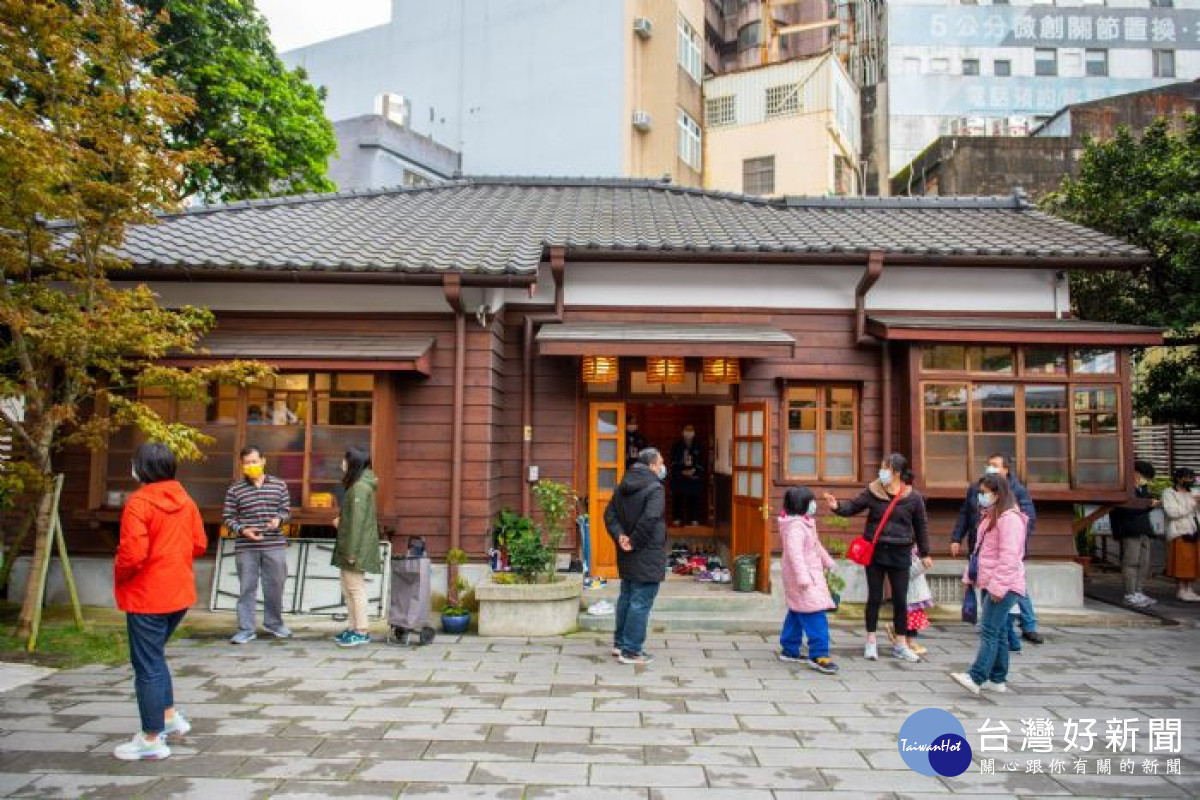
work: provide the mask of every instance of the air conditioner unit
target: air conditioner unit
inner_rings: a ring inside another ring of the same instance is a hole
[[[633,23],[633,29],[636,35],[643,39],[647,39],[652,35],[653,29],[653,25],[650,19],[643,17],[636,17]]]
[[[652,119],[650,113],[646,111],[635,111],[632,116],[632,124],[635,129],[645,132],[650,130],[652,125]]]
[[[378,96],[376,100],[376,111],[390,121],[403,127],[408,127],[411,119],[411,101],[403,96],[390,93],[385,93]]]

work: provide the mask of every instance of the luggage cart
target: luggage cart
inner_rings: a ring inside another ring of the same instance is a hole
[[[435,637],[435,629],[428,624],[431,590],[431,562],[425,551],[425,544],[421,536],[410,537],[407,553],[392,557],[390,566],[391,574],[390,599],[387,621],[392,628],[387,643],[404,646],[411,645],[423,646],[432,643]]]

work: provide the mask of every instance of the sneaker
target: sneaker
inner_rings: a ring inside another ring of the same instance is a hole
[[[912,663],[918,662],[922,659],[912,649],[907,646],[901,645],[895,645],[892,652],[893,657]]]
[[[278,639],[290,639],[295,634],[285,625],[275,629],[266,628],[267,632],[268,632]]]
[[[252,631],[240,630],[232,636],[229,641],[234,644],[240,645],[249,643],[257,638],[256,632]]]
[[[982,689],[981,685],[976,683],[967,672],[961,673],[951,673],[950,676],[953,680],[972,694],[977,696],[981,693]]]
[[[333,641],[339,644],[341,644],[347,641],[352,632],[351,630],[347,629],[333,637]]]
[[[1007,692],[1007,684],[988,681],[979,688],[986,692],[1003,693]]]
[[[612,603],[606,600],[599,600],[588,607],[588,614],[591,616],[610,616],[615,614],[615,608]]]
[[[706,569],[700,572],[697,576],[697,580],[700,582],[713,582],[714,578],[712,573]]]
[[[371,640],[369,634],[360,634],[351,630],[344,640],[338,642],[338,646],[343,647],[355,647],[369,644]]]
[[[1042,645],[1045,641],[1044,637],[1036,631],[1022,631],[1022,638],[1036,645]]]
[[[113,753],[117,759],[125,761],[158,760],[168,758],[171,754],[170,748],[166,745],[165,737],[161,735],[150,741],[146,739],[144,733],[140,732],[133,736],[131,741],[117,746]]]
[[[1179,593],[1179,598],[1187,602],[1200,602],[1200,595],[1196,594],[1190,587]]]
[[[1140,602],[1143,606],[1147,606],[1156,604],[1157,600],[1141,592],[1137,592],[1136,594]]]
[[[818,657],[808,661],[809,666],[813,669],[823,674],[837,674],[840,668],[828,657]]]
[[[799,654],[793,655],[780,651],[777,655],[778,659],[783,662],[794,663],[803,663],[805,660]]]
[[[864,652],[864,659],[871,660],[878,660],[878,651],[876,642],[869,642],[865,645]]]
[[[615,646],[611,648],[610,654],[614,659],[620,656],[622,652],[622,648]]]
[[[618,657],[619,663],[627,665],[648,665],[654,659],[645,653],[629,653],[623,652]]]
[[[163,739],[172,735],[180,737],[186,736],[192,728],[191,724],[181,712],[176,711],[175,715],[171,720],[166,720],[164,729],[161,735]]]

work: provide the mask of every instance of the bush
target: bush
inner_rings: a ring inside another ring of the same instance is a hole
[[[531,525],[526,529],[521,529],[508,537],[508,561],[513,571],[526,583],[536,583],[539,575],[546,573],[552,568],[554,554],[542,540],[540,533]]]

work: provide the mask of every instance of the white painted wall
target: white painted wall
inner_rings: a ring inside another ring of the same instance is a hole
[[[853,266],[755,265],[669,265],[602,263],[572,263],[567,266],[565,299],[568,306],[660,306],[676,308],[722,306],[748,308],[853,309],[855,287],[865,268]],[[885,267],[883,275],[868,297],[868,310],[955,311],[1004,311],[1035,313],[1054,312],[1054,270]],[[1060,306],[1066,308],[1065,290],[1060,290]]]

